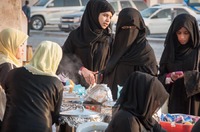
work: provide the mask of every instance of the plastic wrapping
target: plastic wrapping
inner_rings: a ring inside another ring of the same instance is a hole
[[[108,85],[105,84],[96,84],[93,86],[88,88],[86,92],[87,92],[85,100],[88,101],[94,101],[102,104],[103,103],[107,101],[113,101],[113,100],[110,88],[106,86]]]

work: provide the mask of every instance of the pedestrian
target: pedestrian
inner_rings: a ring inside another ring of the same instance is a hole
[[[193,115],[200,116],[200,82],[199,84],[200,79],[199,77],[200,59],[199,55],[200,55],[199,49],[200,41],[198,24],[196,18],[188,14],[181,14],[176,16],[171,25],[169,29],[164,43],[165,47],[161,57],[159,71],[160,69],[159,79],[163,84],[170,95],[168,105],[168,113],[180,113]]]
[[[27,0],[25,2],[25,4],[22,8],[23,11],[27,19],[27,34],[30,35],[30,30],[31,16],[31,11],[29,5],[29,1]]]
[[[142,17],[139,11],[133,8],[125,8],[120,11],[116,27],[116,33],[112,50],[111,56],[108,62],[104,71],[104,82],[110,87],[112,92],[113,98],[115,101],[117,98],[118,87],[117,85],[123,86],[127,78],[130,76],[132,72],[137,71],[145,72],[154,76],[157,76],[158,72],[158,67],[156,59],[154,52],[152,48],[149,44],[146,38],[146,27]]]
[[[6,79],[4,88],[6,93],[7,98],[5,115],[4,115],[1,132],[52,132],[52,127],[51,127],[54,123],[58,123],[58,121],[63,91],[63,85],[56,74],[57,69],[60,61],[62,57],[62,50],[60,46],[56,43],[49,41],[42,41],[36,50],[29,64],[19,68],[16,68],[10,71]]]
[[[13,69],[14,68],[21,66],[20,60],[23,56],[24,52],[23,47],[24,42],[27,40],[28,36],[24,33],[23,32],[13,28],[4,28],[0,33],[0,99],[0,128],[3,117],[5,109],[6,98],[5,96],[4,89],[1,88],[4,87],[4,83],[9,71]]]
[[[156,113],[158,109],[162,106],[168,97],[168,94],[165,89],[161,82],[156,77],[146,73],[138,71],[136,71],[131,74],[124,85],[122,89],[121,94],[116,104],[120,106],[119,109],[113,117],[106,130],[106,132],[165,132],[165,131],[152,116]]]
[[[111,19],[114,13],[114,9],[113,8],[106,0],[90,0],[87,4],[81,21],[81,25],[70,33],[62,48],[63,50],[63,58],[61,62],[59,67],[58,74],[64,71],[70,72],[69,73],[69,78],[73,80],[76,84],[79,83],[85,86],[87,86],[91,84],[94,84],[96,80],[94,74],[98,71],[104,69],[105,65],[110,54],[109,53],[111,45],[113,38],[111,33],[110,26]],[[72,64],[72,67],[67,67]],[[74,80],[78,78],[79,78],[78,81]],[[66,60],[70,60],[67,62],[66,64]],[[84,81],[88,82],[84,84]],[[73,76],[77,77],[74,79]],[[78,71],[79,73],[81,75],[78,75]]]

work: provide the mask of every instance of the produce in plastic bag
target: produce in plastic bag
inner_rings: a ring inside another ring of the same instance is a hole
[[[105,84],[96,84],[92,86],[87,89],[87,93],[86,100],[89,101],[95,101],[99,103],[103,103],[107,101],[113,101],[113,100],[110,88],[106,86],[108,85]]]

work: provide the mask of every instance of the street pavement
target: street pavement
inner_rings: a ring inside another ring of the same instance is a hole
[[[61,46],[63,45],[69,34],[69,33],[64,32],[59,30],[59,28],[57,27],[45,27],[44,29],[40,31],[32,30],[30,32],[30,37],[28,39],[27,43],[28,45],[32,45],[34,51],[38,44],[43,41],[47,40],[52,41],[57,43]],[[157,61],[159,62],[162,52],[163,52],[164,44],[165,35],[151,35],[147,36],[147,39],[150,44],[154,50],[156,57]]]

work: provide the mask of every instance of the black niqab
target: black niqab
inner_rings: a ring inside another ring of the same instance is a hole
[[[105,75],[107,73],[108,73],[112,72],[119,60],[120,61],[124,62],[129,65],[147,65],[156,62],[156,60],[152,58],[152,54],[151,56],[149,52],[153,50],[147,45],[145,25],[141,15],[136,9],[132,8],[124,8],[119,14],[118,20],[116,28],[116,32],[115,41],[112,50],[111,56],[106,67]],[[137,28],[122,29],[123,26],[134,26]]]
[[[128,111],[138,118],[143,125],[147,130],[151,130],[153,127],[155,123],[153,119],[152,120],[152,116],[156,110],[162,106],[168,97],[168,94],[165,89],[161,82],[155,77],[148,74],[142,72],[136,71],[129,77],[124,85],[119,98],[117,102],[120,106],[120,109],[123,109]]]

